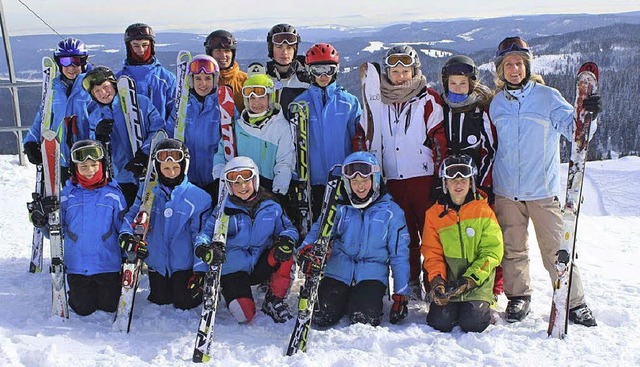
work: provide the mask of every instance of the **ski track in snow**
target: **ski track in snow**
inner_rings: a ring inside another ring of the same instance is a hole
[[[508,324],[502,318],[507,299],[500,295],[496,323],[480,334],[462,333],[458,327],[450,333],[438,333],[425,324],[426,306],[421,302],[410,302],[409,318],[397,326],[388,322],[389,301],[385,299],[385,317],[381,326],[351,325],[344,319],[335,327],[325,330],[312,329],[309,334],[308,352],[285,358],[284,353],[294,322],[276,324],[260,311],[249,325],[238,325],[221,301],[215,323],[212,366],[256,366],[275,365],[298,366],[426,366],[473,365],[500,366],[523,365],[544,366],[555,365],[578,366],[605,365],[627,366],[640,365],[640,349],[638,341],[640,292],[636,263],[640,257],[640,190],[634,189],[640,180],[640,157],[627,157],[613,161],[589,162],[584,189],[585,200],[579,222],[577,254],[588,302],[598,321],[598,327],[590,328],[571,325],[566,340],[548,339],[546,333],[551,297],[549,278],[542,266],[532,226],[530,230],[531,274],[534,291],[531,314],[521,323]],[[200,309],[184,311],[148,303],[148,280],[143,276],[136,300],[131,333],[125,334],[111,330],[113,315],[99,311],[85,318],[72,313],[68,321],[50,316],[49,246],[45,239],[44,273],[28,274],[32,228],[28,221],[25,202],[29,200],[34,183],[34,169],[32,165],[18,166],[17,156],[0,156],[0,187],[6,196],[0,205],[0,229],[2,233],[0,264],[0,282],[5,285],[0,294],[0,366],[192,366],[191,358]],[[294,284],[288,303],[294,311],[300,281]],[[254,290],[259,310],[264,295]],[[560,176],[566,179],[566,164]]]

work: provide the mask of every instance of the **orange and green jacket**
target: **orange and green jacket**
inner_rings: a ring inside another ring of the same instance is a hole
[[[442,198],[435,204],[427,210],[421,248],[421,252],[425,260],[424,267],[428,274],[429,283],[439,274],[451,286],[459,277],[466,277],[474,280],[477,287],[463,294],[452,301],[460,301],[481,300],[493,303],[493,286],[495,275],[495,269],[501,262],[503,255],[503,239],[501,230],[494,213],[484,198],[479,197],[464,204],[457,211],[449,207],[446,200]]]
[[[242,88],[244,83],[248,77],[246,73],[241,70],[236,60],[233,64],[230,68],[222,70],[220,72],[218,84],[221,85],[227,85],[232,89],[235,106],[236,110],[240,113],[244,110],[244,100],[242,94]]]

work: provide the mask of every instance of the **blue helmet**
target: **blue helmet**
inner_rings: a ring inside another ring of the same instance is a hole
[[[342,178],[347,195],[350,201],[355,208],[361,209],[366,207],[379,197],[382,178],[381,168],[376,157],[371,153],[363,151],[359,151],[351,154],[345,158],[342,168]],[[350,181],[357,175],[368,178],[372,177],[372,188],[365,198],[358,198],[352,191]]]
[[[78,39],[73,38],[69,37],[59,42],[53,54],[55,58],[66,56],[81,56],[88,57],[88,52],[83,42]]]

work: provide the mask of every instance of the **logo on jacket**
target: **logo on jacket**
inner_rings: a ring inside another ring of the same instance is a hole
[[[169,218],[172,217],[173,213],[173,212],[172,208],[166,208],[163,213],[165,218]]]
[[[468,237],[474,237],[475,235],[475,230],[471,227],[467,227],[465,230],[466,233]]]

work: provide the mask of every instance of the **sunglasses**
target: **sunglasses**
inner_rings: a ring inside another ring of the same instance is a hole
[[[499,44],[498,49],[496,53],[496,57],[502,56],[509,52],[518,51],[530,52],[529,46],[526,41],[521,38],[516,36],[517,37],[509,37],[505,39]]]
[[[210,39],[208,44],[211,49],[230,49],[233,45],[234,47],[235,43],[231,38],[227,37],[214,37]]]
[[[169,161],[172,161],[176,163],[182,162],[184,158],[184,152],[179,149],[161,149],[156,152],[154,156],[155,160],[161,163],[165,163]]]
[[[251,180],[254,176],[254,171],[253,171],[249,169],[241,169],[243,170],[234,171],[230,171],[225,174],[226,181],[230,183],[234,183],[240,181],[247,181]]]
[[[74,56],[69,56],[67,57],[60,57],[58,60],[60,64],[61,65],[65,67],[74,66],[80,67],[86,65],[86,57]]]
[[[219,72],[218,65],[212,61],[203,59],[196,59],[191,61],[189,65],[189,72],[192,74],[198,74],[202,73],[209,74],[213,74]]]
[[[71,159],[73,163],[83,163],[90,159],[90,160],[97,161],[101,160],[104,156],[104,152],[102,148],[98,146],[85,146],[74,149],[76,150],[71,151]]]
[[[415,61],[413,57],[411,55],[407,54],[392,54],[385,58],[385,62],[386,66],[390,67],[394,67],[400,65],[407,67],[414,65]]]
[[[309,70],[312,75],[316,77],[319,77],[323,75],[326,75],[330,77],[337,73],[338,69],[338,65],[332,64],[315,64],[313,65],[309,65]]]
[[[466,178],[470,178],[473,174],[473,170],[471,166],[466,164],[453,164],[446,167],[444,171],[444,177],[448,179],[453,179],[457,177]]]
[[[243,96],[247,98],[251,97],[251,95],[253,95],[257,97],[262,97],[266,95],[266,94],[270,92],[269,88],[262,86],[246,86],[242,88],[242,92]]]
[[[285,43],[289,45],[294,45],[298,43],[298,37],[296,34],[289,32],[284,32],[282,33],[277,33],[272,36],[272,43],[276,45],[281,45]]]
[[[370,176],[375,173],[380,172],[380,167],[376,165],[373,165],[367,162],[358,161],[352,162],[347,164],[342,167],[342,175],[348,179],[353,179],[358,174],[365,178]]]

